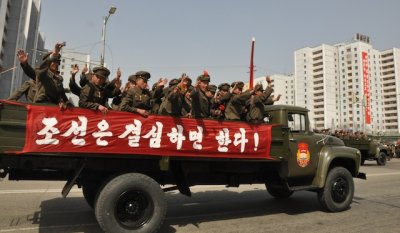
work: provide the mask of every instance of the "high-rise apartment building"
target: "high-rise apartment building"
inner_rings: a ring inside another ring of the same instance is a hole
[[[385,118],[393,120],[393,115],[386,114],[385,103],[392,101],[399,102],[397,97],[393,97],[398,89],[394,86],[396,73],[395,62],[397,49],[381,52],[373,48],[367,36],[357,34],[352,42],[329,45],[324,44],[313,48],[307,47],[295,51],[295,75],[296,105],[310,109],[311,126],[316,129],[330,128],[335,129],[346,129],[356,131],[364,131],[375,134],[381,133],[392,129],[385,122]],[[386,55],[387,66],[382,64]],[[398,113],[396,110],[396,125]]]
[[[22,69],[20,69],[18,60],[16,56],[16,51],[19,49],[23,49],[29,53],[29,63],[35,65],[36,57],[38,50],[43,50],[43,47],[38,47],[44,45],[43,38],[38,32],[41,6],[41,0],[0,0],[0,82],[0,98],[7,98],[13,90],[17,89],[28,77],[24,76]]]
[[[400,106],[400,49],[394,48],[381,52],[380,57],[381,78],[382,88],[382,98],[384,106],[384,118],[383,116],[385,132],[400,133],[399,123],[400,121],[400,116],[399,112]]]

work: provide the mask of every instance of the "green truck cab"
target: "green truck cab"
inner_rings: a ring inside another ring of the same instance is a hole
[[[385,166],[388,159],[390,159],[390,155],[391,151],[389,150],[388,146],[385,145],[378,140],[376,140],[368,138],[362,138],[358,139],[343,139],[344,142],[346,146],[358,149],[361,153],[361,165],[363,165],[366,160],[371,161],[375,160],[379,166]]]
[[[65,198],[74,184],[81,188],[86,201],[93,208],[100,227],[106,232],[158,232],[165,218],[167,206],[164,193],[173,190],[179,190],[183,195],[191,196],[191,187],[197,185],[225,185],[229,187],[237,187],[243,184],[265,184],[268,193],[277,199],[288,198],[296,191],[305,190],[315,192],[322,207],[327,211],[336,212],[347,210],[350,206],[354,193],[354,178],[366,178],[365,174],[359,172],[361,154],[359,150],[345,146],[342,140],[334,137],[312,133],[310,129],[307,109],[293,106],[276,105],[265,107],[266,115],[264,127],[269,127],[270,135],[259,133],[259,138],[268,137],[268,145],[259,145],[259,149],[268,146],[267,157],[255,158],[247,158],[248,154],[238,157],[228,154],[223,157],[203,156],[191,156],[168,154],[164,151],[155,149],[151,155],[137,149],[130,154],[106,153],[101,150],[89,153],[52,151],[42,152],[31,152],[26,150],[26,144],[30,139],[25,137],[34,120],[31,116],[30,105],[22,105],[7,101],[0,101],[0,176],[4,178],[8,175],[8,180],[62,180],[67,181],[62,193]],[[252,125],[245,122],[232,122],[236,125],[256,129],[248,133],[252,136],[260,125]],[[209,132],[223,123],[217,120],[206,120]],[[193,123],[202,125],[204,120],[186,119],[182,124],[187,128]],[[108,122],[113,123],[113,113],[109,113]],[[134,113],[126,116],[136,119]],[[169,117],[159,118],[167,121]],[[205,139],[211,135],[204,134]],[[179,122],[183,119],[172,119]],[[118,112],[114,114],[127,114]]]

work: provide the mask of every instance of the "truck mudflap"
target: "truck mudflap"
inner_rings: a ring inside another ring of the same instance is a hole
[[[357,178],[366,180],[367,179],[366,174],[366,173],[359,172],[357,176],[355,177]]]
[[[67,182],[63,188],[61,193],[63,198],[66,198],[73,186],[74,186],[77,179],[81,173],[86,164],[86,160],[82,160],[76,170],[73,177],[70,177]]]

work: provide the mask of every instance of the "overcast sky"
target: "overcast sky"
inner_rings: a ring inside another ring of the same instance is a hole
[[[175,78],[184,72],[194,79],[205,70],[209,71],[212,83],[231,82],[237,80],[248,81],[251,40],[254,35],[256,40],[254,62],[256,66],[255,78],[269,74],[289,74],[294,72],[294,51],[301,48],[350,41],[357,32],[370,36],[372,45],[375,49],[382,50],[400,46],[400,0],[382,0],[378,1],[366,0],[278,0],[274,1],[262,0],[146,0],[141,1],[137,0],[42,0],[42,10],[39,30],[45,35],[46,40],[45,47],[51,50],[57,41],[67,41],[67,48],[90,54],[95,60],[99,60],[102,47],[101,38],[103,19],[112,5],[117,7],[117,12],[108,19],[105,60],[114,75],[116,68],[121,67],[124,80],[131,74],[139,70],[148,70],[152,76],[151,83],[161,77]]]

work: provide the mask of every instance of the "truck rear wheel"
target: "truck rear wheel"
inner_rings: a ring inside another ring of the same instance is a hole
[[[277,186],[270,186],[266,185],[267,190],[270,195],[278,199],[286,199],[290,197],[293,193],[294,192],[289,190],[285,187]]]
[[[384,152],[380,152],[376,160],[378,165],[383,166],[387,165],[386,164],[386,154]]]
[[[335,167],[329,171],[324,188],[318,191],[318,199],[323,208],[331,212],[338,212],[343,211],[349,208],[353,198],[354,194],[354,183],[353,178],[350,172],[346,169],[342,167]]]
[[[99,194],[96,202],[95,213],[97,220],[100,226],[105,232],[122,233],[132,232],[141,233],[156,232],[161,226],[165,218],[167,206],[164,194],[158,183],[154,180],[146,175],[135,173],[129,173],[121,175],[110,180],[104,187]]]

